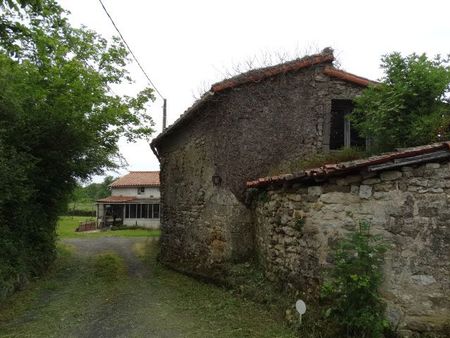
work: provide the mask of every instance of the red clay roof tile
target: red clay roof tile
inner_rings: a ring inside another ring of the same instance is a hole
[[[113,188],[124,187],[140,187],[138,186],[147,187],[156,187],[160,185],[160,171],[131,171],[126,175],[118,179],[109,186]]]
[[[426,154],[430,154],[442,150],[450,151],[450,141],[403,149],[395,152],[394,152],[373,156],[363,159],[346,162],[342,162],[333,164],[326,164],[321,167],[309,169],[293,174],[287,174],[261,178],[256,179],[246,183],[247,188],[258,188],[265,187],[272,184],[281,184],[284,182],[298,180],[305,180],[317,178],[321,178],[322,179],[332,175],[337,176],[358,170],[362,170],[370,166],[387,163],[399,159],[411,157]]]
[[[333,77],[340,79],[347,82],[353,83],[357,85],[363,86],[367,86],[370,84],[376,84],[377,82],[368,79],[340,70],[333,67],[328,66],[323,70],[324,74]]]
[[[266,78],[280,74],[295,71],[315,65],[326,63],[331,63],[334,61],[334,57],[332,53],[321,53],[281,64],[264,68],[253,70],[248,72],[220,82],[213,85],[212,84],[211,91],[215,93],[244,84],[252,82],[258,82]]]

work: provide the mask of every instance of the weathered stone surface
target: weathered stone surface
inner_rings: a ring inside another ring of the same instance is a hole
[[[360,182],[362,179],[363,178],[359,175],[351,175],[353,176],[349,176],[342,178],[340,178],[336,180],[336,184],[340,186],[350,185],[356,183]]]
[[[290,200],[294,201],[299,202],[303,199],[302,198],[300,194],[288,194],[286,197]]]
[[[372,187],[369,185],[361,185],[359,189],[359,196],[364,199],[367,199],[371,197],[372,195]]]
[[[366,180],[362,181],[362,184],[369,185],[371,185],[376,184],[381,182],[381,179],[377,178],[368,178],[370,179],[364,179]]]
[[[414,275],[410,278],[417,284],[422,286],[426,286],[435,283],[436,281],[434,277],[429,275]]]
[[[312,196],[320,196],[322,193],[322,187],[320,186],[310,186],[312,187],[308,187],[308,194]]]
[[[345,191],[336,190],[336,180],[325,181],[319,186],[314,186],[312,191],[298,190],[297,194],[301,196],[292,213],[287,208],[271,209],[273,213],[261,218],[263,208],[257,208],[255,212],[257,216],[256,231],[265,235],[257,237],[257,247],[263,260],[267,273],[273,280],[293,285],[302,290],[321,279],[321,270],[333,263],[331,252],[345,233],[357,229],[358,221],[365,220],[371,222],[373,234],[381,234],[390,247],[385,256],[385,280],[381,292],[387,304],[386,317],[406,337],[411,337],[416,332],[433,332],[438,333],[450,318],[450,283],[448,278],[450,270],[450,176],[445,174],[449,167],[448,163],[442,163],[437,166],[424,164],[415,168],[410,167],[397,171],[383,172],[357,183],[348,183],[356,180],[353,175],[348,181],[344,176],[339,184],[348,184]],[[300,231],[293,230],[294,234],[281,235],[270,227],[271,219],[285,213],[292,216],[292,221],[300,220],[298,224]],[[269,249],[273,242],[281,246],[276,250]],[[281,190],[276,190],[282,200],[285,193]],[[435,175],[429,175],[428,170],[433,170]],[[295,281],[303,281],[300,285]]]
[[[359,197],[350,194],[335,192],[331,193],[327,193],[320,196],[319,200],[324,203],[329,204],[342,204],[344,205],[350,203],[355,203],[359,201]]]
[[[402,177],[402,173],[399,171],[384,171],[386,172],[381,172],[380,177],[382,181],[389,181],[396,180]]]
[[[426,168],[429,169],[436,169],[440,168],[440,164],[438,163],[426,163]]]

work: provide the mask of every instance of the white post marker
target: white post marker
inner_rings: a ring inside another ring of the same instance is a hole
[[[297,300],[296,305],[296,310],[297,310],[299,314],[299,319],[301,325],[302,322],[302,316],[306,311],[306,304],[301,300]]]

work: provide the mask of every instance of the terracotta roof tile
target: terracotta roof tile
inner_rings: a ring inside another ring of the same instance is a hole
[[[160,185],[160,171],[131,171],[126,175],[118,179],[109,186],[113,188],[122,187],[140,187],[138,186],[146,187],[153,186],[155,187]]]
[[[327,66],[324,70],[324,74],[333,77],[340,79],[347,82],[353,83],[357,85],[363,86],[367,86],[370,84],[376,84],[377,82],[368,79],[340,70],[333,67]]]
[[[395,166],[409,165],[408,161],[401,162],[398,160],[411,158],[414,164],[414,157],[427,154],[431,155],[440,151],[445,151],[443,155],[448,159],[450,156],[450,142],[442,142],[428,145],[402,149],[398,151],[370,157],[363,159],[346,162],[335,163],[331,164],[326,164],[321,167],[309,169],[300,172],[255,179],[246,183],[247,188],[259,188],[268,186],[274,184],[282,184],[289,181],[305,181],[315,179],[323,179],[332,176],[344,175],[351,172],[364,170],[370,167],[390,163]],[[430,159],[423,158],[423,162],[432,160],[432,156]],[[419,163],[417,160],[415,163]]]
[[[221,91],[248,83],[254,82],[258,82],[266,78],[275,76],[279,74],[295,71],[313,66],[314,65],[326,63],[330,63],[334,61],[334,57],[332,51],[314,55],[288,62],[277,65],[250,71],[212,85],[211,90],[212,92],[217,93]]]

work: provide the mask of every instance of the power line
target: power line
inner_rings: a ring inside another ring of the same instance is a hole
[[[133,52],[123,36],[103,3],[102,0],[99,0],[100,3],[103,8],[103,9],[109,18],[115,29],[124,43],[128,50],[139,67],[147,79],[150,84],[155,90],[162,99],[165,100],[163,96],[151,80],[147,73],[146,73],[144,69]]]

